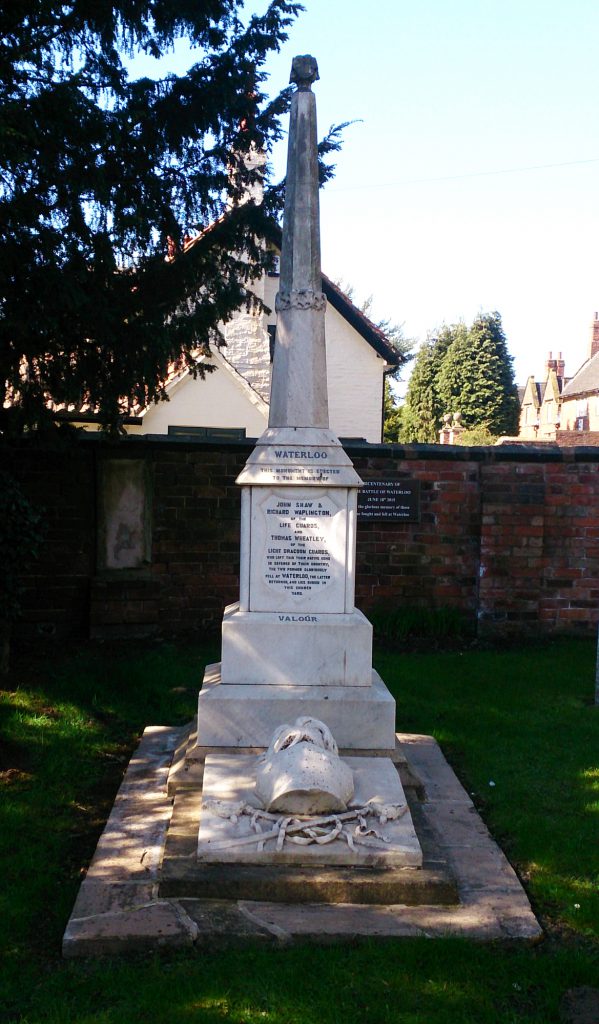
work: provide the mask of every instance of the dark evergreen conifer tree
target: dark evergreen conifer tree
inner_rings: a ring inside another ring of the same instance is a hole
[[[509,353],[499,313],[478,315],[469,329],[463,323],[443,327],[435,338],[427,340],[418,352],[406,396],[401,437],[404,441],[437,442],[444,413],[461,413],[462,424],[466,429],[481,428],[485,436],[517,433],[519,408],[513,370],[513,359]]]
[[[442,416],[444,412],[439,394],[438,381],[440,370],[447,351],[455,339],[465,328],[462,324],[451,327],[444,326],[435,337],[429,337],[421,347],[417,355],[412,375],[409,382],[403,416],[401,439],[410,442],[437,442]]]
[[[517,390],[514,380],[513,359],[509,354],[499,312],[477,316],[469,330],[458,333],[446,353],[438,377],[438,392],[443,412],[460,411],[463,425],[467,428],[484,427],[494,436],[517,433],[519,408]]]
[[[264,60],[285,41],[287,27],[300,9],[298,3],[272,0],[264,15],[240,22],[241,0],[110,0],[106,3],[93,0],[11,0],[0,8],[0,386],[12,404],[0,426],[5,435],[41,424],[48,400],[100,410],[105,422],[114,426],[129,407],[162,397],[167,369],[175,362],[199,371],[191,353],[217,339],[217,325],[248,298],[244,286],[259,273],[267,255],[258,240],[268,215],[267,205],[236,204],[257,173],[243,159],[253,146],[268,151],[280,132],[278,116],[288,108],[288,90],[270,102],[264,93]],[[185,38],[197,51],[197,61],[185,75],[129,80],[123,54],[165,55],[178,38]],[[199,244],[184,250],[184,239],[212,224]]]

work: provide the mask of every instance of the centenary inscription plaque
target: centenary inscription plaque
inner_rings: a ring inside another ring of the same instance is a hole
[[[413,481],[401,480],[397,481],[367,481],[358,494],[358,521],[387,520],[418,522],[420,518],[420,481]]]
[[[344,592],[345,529],[347,510],[345,495],[338,497],[312,488],[274,489],[256,496],[252,514],[252,536],[256,559],[250,570],[250,602],[253,610],[280,610],[282,600],[286,606],[296,608],[299,600],[303,607],[321,611],[334,610],[343,612]]]

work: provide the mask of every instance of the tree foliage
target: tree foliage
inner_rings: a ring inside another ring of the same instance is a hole
[[[383,414],[383,441],[390,443],[397,443],[400,439],[402,433],[403,417],[403,407],[393,393],[389,379],[386,377],[384,383]]]
[[[459,411],[462,415],[462,423],[466,429],[484,425],[492,436],[517,433],[519,406],[513,371],[513,359],[509,354],[499,312],[478,315],[469,330],[460,332],[447,351],[438,378],[439,395],[445,411]]]
[[[414,368],[409,382],[404,409],[402,439],[411,442],[438,442],[438,432],[444,411],[438,384],[440,371],[448,350],[464,329],[462,324],[452,327],[444,326],[435,337],[429,337],[421,347],[416,357]]]
[[[509,353],[499,313],[479,314],[469,329],[463,323],[443,327],[436,338],[428,338],[418,353],[406,398],[402,440],[436,442],[444,414],[459,412],[465,429],[483,428],[488,438],[517,432],[518,414],[518,400],[513,371],[513,360]]]
[[[164,397],[164,379],[173,363],[199,370],[193,353],[218,339],[218,324],[249,298],[245,285],[260,273],[267,255],[257,239],[281,194],[273,189],[270,205],[239,202],[260,171],[244,157],[256,147],[268,152],[280,134],[279,115],[288,108],[289,90],[270,101],[264,90],[266,57],[286,40],[286,30],[301,7],[295,2],[272,0],[265,14],[240,21],[241,0],[68,0],[12,0],[0,9],[0,381],[12,406],[0,428],[6,432],[41,423],[48,400],[100,410],[106,422],[114,423],[129,407]],[[160,58],[182,37],[195,49],[196,63],[184,74],[131,80],[125,58],[141,53]],[[185,238],[210,225],[199,243],[185,249]],[[321,149],[339,148],[335,130]]]

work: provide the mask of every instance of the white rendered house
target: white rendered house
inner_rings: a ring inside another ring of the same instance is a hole
[[[127,433],[146,434],[185,433],[185,427],[191,432],[233,430],[248,437],[257,437],[267,428],[274,333],[276,324],[275,297],[278,290],[278,275],[267,275],[253,287],[271,313],[240,311],[222,328],[227,346],[213,352],[205,362],[211,362],[216,369],[203,379],[195,378],[187,371],[173,377],[166,388],[170,401],[157,403],[141,411],[135,423],[126,424]],[[382,440],[382,412],[385,374],[397,367],[400,358],[381,331],[356,308],[348,297],[327,278],[323,276],[323,290],[327,297],[325,325],[326,337],[327,376],[331,428],[337,436],[359,438],[375,444]]]

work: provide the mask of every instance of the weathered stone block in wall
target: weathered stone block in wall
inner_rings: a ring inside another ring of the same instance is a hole
[[[99,527],[98,568],[108,570],[139,568],[151,560],[150,492],[148,468],[145,459],[106,459],[101,461],[99,468]]]

